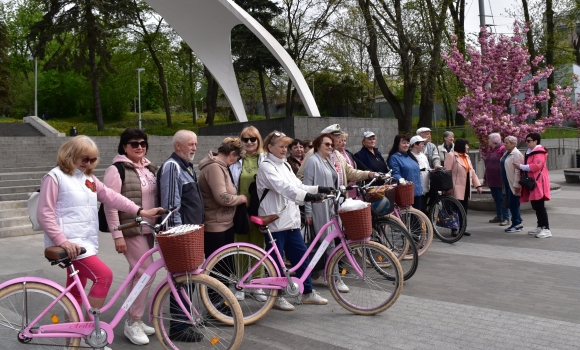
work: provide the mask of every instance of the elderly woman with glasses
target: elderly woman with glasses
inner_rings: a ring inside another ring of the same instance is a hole
[[[279,250],[283,252],[292,265],[296,266],[307,251],[300,229],[301,225],[300,213],[298,206],[308,202],[314,202],[322,200],[323,196],[321,193],[329,193],[334,189],[329,187],[304,185],[292,171],[286,160],[286,154],[292,139],[280,132],[274,131],[268,135],[264,141],[265,146],[266,158],[259,168],[256,180],[258,195],[262,200],[259,207],[259,215],[278,215],[279,219],[269,225],[272,235]],[[305,280],[302,301],[303,304],[325,305],[329,302],[312,289],[311,276]],[[278,296],[273,307],[285,311],[291,311],[295,309],[283,296]],[[307,258],[296,272],[298,276],[302,276],[310,260]],[[272,242],[266,241],[266,249],[270,250]],[[277,260],[279,271],[285,271]]]
[[[524,157],[521,152],[517,149],[517,138],[513,136],[507,136],[504,140],[506,151],[500,160],[502,181],[504,186],[503,188],[507,201],[508,207],[511,213],[512,224],[504,231],[509,233],[520,232],[523,228],[523,224],[520,209],[520,205],[521,185],[519,184],[520,176],[520,170],[515,167],[513,163],[523,163]]]
[[[156,218],[160,208],[144,209],[124,196],[107,187],[92,174],[98,162],[99,151],[96,144],[87,136],[79,135],[66,142],[60,147],[57,158],[57,165],[42,179],[37,216],[44,233],[45,247],[58,246],[64,249],[72,260],[84,288],[88,280],[94,282],[87,297],[92,308],[102,308],[113,279],[112,270],[97,257],[99,245],[98,240],[98,225],[97,202],[101,202],[107,207],[126,213],[134,217],[139,215],[149,218]],[[81,306],[81,294],[74,287],[70,292]],[[74,282],[72,276],[67,276],[67,287]],[[81,255],[81,247],[87,251]]]
[[[157,166],[153,165],[145,156],[148,148],[147,134],[140,129],[128,128],[121,135],[118,147],[118,154],[113,160],[113,164],[106,170],[103,181],[106,186],[126,197],[141,207],[150,208],[159,205],[156,174]],[[124,254],[129,266],[130,272],[143,255],[154,246],[154,238],[150,228],[146,226],[142,226],[121,231],[116,231],[112,228],[134,221],[134,215],[106,206],[104,211],[110,231],[114,240],[116,251],[120,254]],[[153,275],[128,311],[128,318],[125,323],[124,333],[133,344],[144,345],[149,343],[148,335],[154,334],[154,329],[141,321],[146,306],[149,290],[154,280]],[[127,293],[130,293],[137,284],[144,271],[154,262],[151,255],[143,263],[127,287]],[[151,224],[155,224],[155,219],[145,219]]]
[[[496,216],[488,222],[492,223],[499,223],[500,226],[507,226],[509,223],[509,212],[507,208],[503,208],[504,197],[502,179],[500,167],[500,161],[507,148],[501,143],[501,137],[499,133],[491,133],[489,136],[489,148],[485,157],[485,170],[483,184],[489,187],[495,203],[496,211]]]
[[[536,133],[529,133],[526,137],[527,150],[524,159],[524,164],[514,162],[513,165],[529,177],[535,180],[536,185],[532,190],[522,187],[520,201],[521,203],[530,201],[537,218],[537,228],[527,232],[530,234],[535,234],[537,238],[547,238],[552,236],[549,226],[548,215],[545,206],[545,201],[550,200],[550,181],[547,166],[548,151],[540,144],[541,140],[540,134]]]

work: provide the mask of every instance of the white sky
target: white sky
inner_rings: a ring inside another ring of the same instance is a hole
[[[506,9],[512,10],[521,7],[521,0],[483,0],[485,5],[486,24],[495,24],[495,27],[490,27],[491,31],[499,33],[504,33],[509,34],[514,21],[514,18],[508,16]],[[466,15],[465,26],[466,34],[479,33],[479,25],[480,21],[479,16],[479,0],[466,0]],[[493,14],[493,18],[489,17]]]

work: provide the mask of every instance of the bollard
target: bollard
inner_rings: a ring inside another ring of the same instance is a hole
[[[580,149],[576,151],[576,167],[579,168],[580,168]]]
[[[78,132],[75,126],[72,126],[69,131],[69,135],[72,137],[74,137],[78,135]]]

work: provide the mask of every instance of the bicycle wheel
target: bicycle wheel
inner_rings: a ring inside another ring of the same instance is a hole
[[[334,299],[343,307],[351,312],[362,315],[373,315],[384,311],[394,304],[401,293],[403,285],[402,271],[397,259],[391,251],[376,242],[355,242],[348,245],[348,253],[342,248],[332,255],[327,270],[329,289]],[[349,293],[340,293],[336,283],[340,279],[350,287]],[[359,269],[363,272],[361,277],[355,269]],[[385,279],[386,275],[391,276],[393,280]],[[348,255],[352,256],[353,264]]]
[[[242,276],[263,258],[264,254],[258,250],[251,247],[243,246],[236,246],[224,250],[214,256],[211,260],[206,262],[205,269],[205,273],[219,280],[225,284],[233,291],[237,291],[236,286],[241,280]],[[278,291],[273,289],[263,289],[259,291],[253,290],[241,290],[245,293],[243,300],[238,300],[242,311],[245,325],[252,324],[264,316],[274,304]],[[272,262],[268,258],[261,263],[260,269],[264,271],[264,277],[277,277],[277,272]],[[215,317],[225,323],[231,324],[232,320],[229,315],[218,313]],[[245,283],[258,276],[250,277]]]
[[[422,212],[412,207],[408,207],[403,209],[399,210],[399,214],[403,223],[409,232],[417,248],[418,254],[419,257],[423,255],[429,248],[433,240],[433,227],[428,217]],[[413,258],[409,253],[405,258],[406,259]]]
[[[442,241],[446,243],[453,243],[459,241],[465,232],[466,228],[466,214],[460,202],[452,196],[445,195],[438,197],[431,207],[429,213],[429,217],[432,222],[435,235]]]
[[[0,289],[0,342],[2,349],[16,349],[22,347],[22,342],[31,345],[35,345],[34,349],[43,349],[52,350],[57,348],[62,349],[77,349],[80,343],[81,338],[33,338],[19,339],[20,332],[53,302],[60,296],[61,292],[50,286],[42,283],[32,282],[23,283],[19,282]],[[78,312],[68,297],[64,296],[30,329],[31,333],[37,333],[41,326],[69,322],[79,322]]]
[[[183,314],[172,314],[177,310],[181,310],[180,306],[175,302],[175,298],[170,298],[171,292],[169,283],[162,287],[155,298],[152,311],[154,327],[158,338],[165,349],[237,349],[242,342],[244,330],[241,310],[233,294],[220,282],[206,275],[187,275],[175,277],[175,284],[177,291],[182,297],[181,299],[193,318],[193,322],[184,318]],[[223,302],[219,306],[223,311],[231,314],[232,325],[226,325],[212,317],[215,312],[215,305],[208,309],[202,300],[203,290],[208,290],[220,297]],[[180,337],[185,331],[191,329],[204,337],[200,341],[190,343],[182,341]]]
[[[418,251],[411,236],[405,226],[397,219],[389,216],[385,216],[380,218],[375,219],[373,223],[373,233],[372,240],[381,244],[390,250],[398,259],[402,269],[403,275],[405,281],[409,280],[415,273],[417,269],[419,261]],[[388,275],[384,277],[390,278]]]

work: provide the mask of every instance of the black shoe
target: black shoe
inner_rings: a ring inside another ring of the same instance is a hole
[[[187,328],[186,330],[175,330],[171,329],[170,332],[169,336],[170,340],[180,342],[199,342],[204,338],[203,334],[199,333],[195,331],[191,328]]]
[[[471,236],[471,233],[467,232],[463,232],[465,233],[462,235],[467,236]]]

